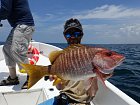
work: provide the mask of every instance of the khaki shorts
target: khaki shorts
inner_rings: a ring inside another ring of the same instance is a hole
[[[32,33],[34,32],[34,26],[22,25],[17,25],[16,27],[12,29],[3,47],[3,52],[5,57],[6,65],[8,66],[15,67],[17,62],[17,64],[22,63],[27,63],[29,62],[26,53],[27,55],[28,47],[28,46],[30,42],[32,37]]]

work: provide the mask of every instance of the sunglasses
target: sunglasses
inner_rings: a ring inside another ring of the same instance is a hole
[[[73,36],[73,37],[77,38],[81,36],[82,36],[81,32],[74,32],[72,33],[66,33],[65,36],[67,38],[69,38]]]

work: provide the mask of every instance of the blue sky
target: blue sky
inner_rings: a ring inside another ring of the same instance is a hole
[[[49,43],[66,43],[66,42],[63,36],[63,26],[66,20],[70,18],[75,18],[79,19],[83,26],[84,32],[84,36],[82,40],[82,43],[98,44],[129,44],[140,43],[140,0],[29,0],[30,7],[35,21],[35,27],[36,29],[33,35],[33,40]],[[0,30],[0,41],[5,41],[11,28],[7,22],[8,21],[2,21],[4,25]]]

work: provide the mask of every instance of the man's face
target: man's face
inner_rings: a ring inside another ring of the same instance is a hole
[[[80,44],[81,42],[82,37],[83,35],[80,30],[79,30],[75,28],[71,28],[73,29],[69,29],[68,32],[66,32],[64,36],[66,39],[69,45],[70,43],[70,45],[73,44]]]

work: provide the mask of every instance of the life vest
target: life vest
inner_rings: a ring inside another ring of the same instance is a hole
[[[38,61],[39,59],[39,54],[40,54],[38,50],[39,49],[37,49],[30,44],[28,48],[28,54],[30,54],[30,53],[34,55],[30,58],[28,58],[29,62],[29,64],[35,65]]]
[[[38,62],[39,58],[39,55],[40,53],[37,48],[34,47],[30,44],[28,48],[28,53],[27,54],[29,62],[29,64],[34,65]],[[21,73],[25,73],[27,72],[23,69],[19,70]]]

